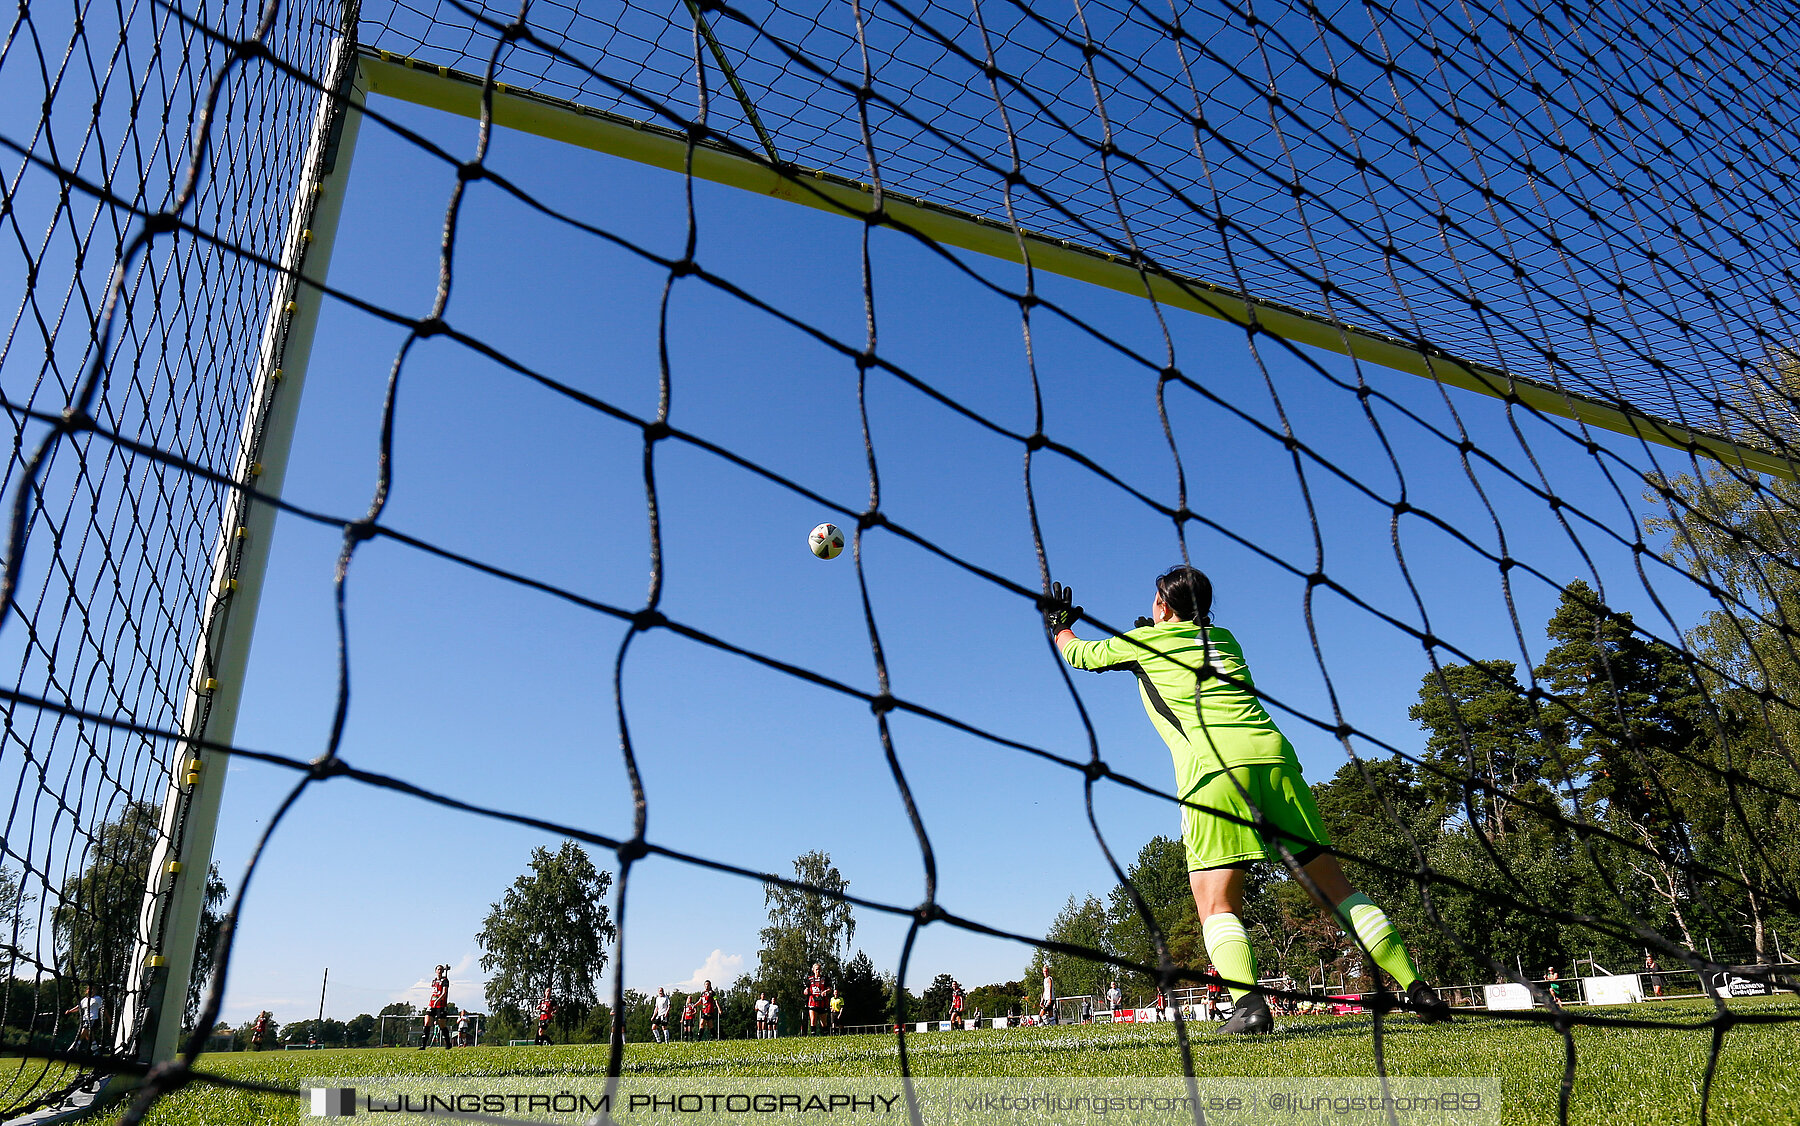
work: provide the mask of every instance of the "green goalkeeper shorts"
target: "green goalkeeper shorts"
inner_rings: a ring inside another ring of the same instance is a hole
[[[1204,776],[1183,807],[1183,835],[1190,872],[1281,858],[1275,840],[1304,862],[1316,854],[1316,846],[1329,846],[1329,838],[1314,799],[1296,763],[1259,763],[1234,766]],[[1267,842],[1254,826],[1233,820],[1252,821],[1258,809],[1276,831]]]

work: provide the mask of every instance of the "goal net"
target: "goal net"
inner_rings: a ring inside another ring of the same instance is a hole
[[[646,879],[786,885],[785,856],[823,843],[878,870],[846,898],[894,940],[885,964],[904,984],[916,950],[949,931],[1017,941],[1173,989],[1218,981],[1126,870],[1145,836],[1174,832],[1181,800],[1118,678],[1075,679],[1041,638],[1052,580],[1083,591],[1082,636],[1128,631],[1158,570],[1188,560],[1213,576],[1217,614],[1253,651],[1257,696],[1299,749],[1342,861],[1403,929],[1424,972],[1510,1020],[1687,1028],[1711,1076],[1727,1030],[1792,1026],[1792,1007],[1746,1012],[1740,995],[1796,987],[1780,936],[1800,948],[1797,413],[1794,13],[1769,5],[1541,7],[981,1],[454,5],[276,0],[118,9],[22,3],[0,45],[2,393],[15,432],[5,482],[3,840],[7,1117],[59,1101],[98,1072],[134,1081],[214,1022],[280,884],[286,833],[326,848],[334,802],[388,802],[503,833],[555,831],[614,854],[617,919]],[[1383,992],[1356,942],[1304,931],[1273,883],[1254,902],[1264,977]],[[1544,970],[1577,961],[1691,981],[1705,1008],[1618,1015],[1569,1004]],[[1110,887],[1141,941],[1043,929],[1072,871]],[[822,518],[850,533],[844,558],[824,564],[794,551]],[[218,829],[226,771],[243,770],[257,809]],[[198,1079],[163,1070],[138,1090],[132,1116]],[[779,805],[803,787],[822,814],[790,838]],[[395,890],[443,876],[424,856],[387,864]],[[207,878],[216,832],[232,835],[224,894]],[[634,950],[624,929],[612,965],[619,1010]],[[259,660],[286,685],[245,702]],[[1192,1075],[1188,1022],[1170,1032]]]
[[[419,1014],[384,1014],[379,1019],[377,1047],[421,1047],[425,1031],[425,1017]],[[472,1046],[481,1044],[487,1021],[486,1014],[469,1012],[467,1026],[461,1023],[461,1013],[446,1018],[452,1044],[445,1046],[443,1032],[435,1026],[431,1032],[431,1040],[428,1046],[443,1047]]]

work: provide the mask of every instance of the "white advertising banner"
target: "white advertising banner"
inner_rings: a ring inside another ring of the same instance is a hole
[[[1598,976],[1583,978],[1584,996],[1590,1005],[1611,1005],[1643,1001],[1639,976],[1635,974],[1627,975]]]
[[[1525,985],[1517,983],[1504,983],[1484,986],[1484,991],[1486,1007],[1491,1010],[1519,1010],[1533,1008],[1533,1001],[1530,991]]]

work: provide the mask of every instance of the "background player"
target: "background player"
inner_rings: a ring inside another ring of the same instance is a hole
[[[449,980],[447,975],[448,965],[436,965],[421,1039],[420,1050],[424,1050],[429,1045],[434,1027],[438,1029],[446,1050],[453,1048],[453,1039],[446,1012],[448,997]]]
[[[555,1012],[555,1004],[551,987],[545,987],[538,1009],[536,1033],[534,1039],[534,1045],[546,1045],[552,1043],[549,1031]]]
[[[1257,983],[1254,955],[1241,917],[1247,868],[1256,861],[1282,858],[1274,842],[1265,841],[1252,823],[1260,813],[1279,832],[1278,841],[1308,878],[1301,882],[1405,993],[1407,1002],[1427,1023],[1449,1019],[1448,1007],[1419,975],[1386,914],[1349,884],[1336,857],[1326,851],[1330,842],[1294,751],[1261,704],[1238,642],[1227,629],[1211,625],[1212,583],[1198,569],[1180,565],[1157,577],[1151,617],[1126,634],[1102,641],[1081,642],[1070,628],[1082,616],[1069,590],[1055,583],[1045,620],[1057,649],[1070,665],[1090,671],[1131,670],[1137,677],[1146,711],[1174,757],[1190,880],[1208,954],[1229,984],[1236,1009],[1221,1031],[1254,1034],[1272,1030],[1273,1018]]]
[[[717,1039],[719,1009],[710,980],[704,980],[698,1010],[700,1024],[698,1038],[706,1040],[709,1028]]]
[[[654,999],[650,1025],[654,1042],[668,1043],[668,1023],[670,1000],[664,987],[659,987],[657,995]]]
[[[809,1035],[822,1034],[826,1029],[826,1006],[829,989],[822,974],[822,964],[814,963],[803,988],[807,1012],[807,1027]]]
[[[104,1003],[97,988],[90,984],[81,1000],[63,1015],[81,1014],[74,1050],[84,1054],[95,1054],[104,1013]]]

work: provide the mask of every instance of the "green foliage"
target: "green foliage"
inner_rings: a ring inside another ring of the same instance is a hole
[[[755,988],[777,999],[784,1024],[803,1013],[801,990],[815,963],[819,963],[828,982],[836,982],[842,975],[844,956],[848,954],[856,923],[852,905],[825,892],[844,893],[849,883],[832,863],[829,853],[814,850],[795,858],[793,879],[821,891],[791,889],[775,883],[765,883],[765,900],[769,923],[760,931],[761,945],[755,977]]]
[[[887,988],[866,952],[860,951],[846,964],[836,986],[845,1000],[844,1021],[847,1026],[881,1023],[891,1007]]]
[[[345,1025],[346,1042],[351,1047],[362,1047],[368,1045],[377,1035],[379,1022],[374,1015],[365,1013],[359,1015]]]
[[[748,974],[741,975],[729,988],[716,994],[720,1004],[719,1035],[726,1039],[739,1039],[751,1037],[754,1031],[756,990],[753,985],[753,980]]]
[[[954,977],[947,973],[939,973],[920,997],[916,1019],[924,1021],[941,1021],[949,1018],[954,986]]]
[[[1127,870],[1127,881],[1137,892],[1160,929],[1173,967],[1196,966],[1204,964],[1203,943],[1187,871],[1185,846],[1179,841],[1159,834],[1146,843]],[[1107,949],[1126,959],[1152,966],[1160,964],[1152,935],[1124,884],[1111,890],[1107,902]],[[1150,976],[1122,970],[1109,972],[1129,994],[1153,991],[1157,982]]]
[[[599,1001],[598,982],[608,962],[607,945],[616,938],[616,930],[603,899],[613,880],[610,872],[595,868],[583,847],[567,839],[555,854],[540,846],[532,851],[529,872],[518,877],[499,902],[493,905],[476,940],[483,950],[481,968],[492,973],[486,988],[486,1000],[495,1014],[516,1021],[521,1014],[534,1012],[545,988],[551,989],[557,1001],[557,1027],[564,1038],[581,1027]]]
[[[1032,991],[1031,983],[1022,980],[984,985],[968,990],[966,1002],[971,1012],[979,1011],[986,1017],[1009,1015],[1017,1005],[1022,1015],[1026,999]]]
[[[64,879],[52,916],[61,973],[80,984],[96,986],[113,1012],[125,987],[152,854],[159,827],[159,810],[147,802],[133,801],[97,830],[82,871]]]
[[[1418,777],[1423,799],[1441,809],[1446,817],[1467,819],[1489,837],[1504,837],[1518,809],[1497,793],[1520,794],[1530,790],[1535,797],[1551,798],[1537,780],[1562,775],[1560,763],[1566,756],[1563,728],[1551,719],[1541,719],[1516,677],[1516,664],[1495,659],[1467,664],[1443,664],[1423,678],[1418,702],[1409,709],[1409,716],[1428,732],[1423,756],[1430,767]]]
[[[1057,997],[1103,994],[1114,971],[1109,962],[1041,949],[1036,950],[1026,975],[1028,981],[1041,983],[1044,965],[1049,964]],[[1106,909],[1098,898],[1089,895],[1078,901],[1072,895],[1045,934],[1049,940],[1108,952],[1110,922]],[[1041,984],[1033,988],[1041,990]]]
[[[627,1042],[644,1042],[651,1039],[651,1030],[650,1023],[653,1011],[653,995],[647,995],[635,990],[626,989],[623,994],[623,1005],[625,1036]]]
[[[191,1025],[197,1018],[216,963],[216,948],[224,920],[223,906],[228,894],[228,890],[220,875],[216,864],[209,864],[192,970],[189,981],[184,1012],[184,1024]]]

